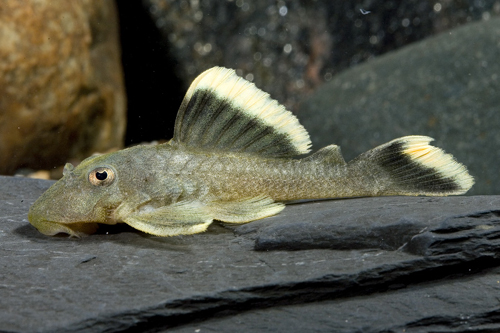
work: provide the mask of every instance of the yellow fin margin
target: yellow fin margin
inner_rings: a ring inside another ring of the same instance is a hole
[[[270,146],[274,144],[291,145],[292,149],[285,152],[270,152],[266,155],[290,156],[308,153],[310,149],[311,143],[308,133],[295,116],[276,101],[267,93],[259,89],[252,83],[236,75],[235,70],[219,67],[214,67],[199,75],[193,82],[187,92],[179,111],[174,133],[174,141],[186,143],[191,146],[197,146],[211,148],[217,143],[205,144],[208,140],[199,133],[207,133],[214,124],[213,117],[218,117],[217,113],[226,113],[235,110],[249,119],[257,121],[264,127],[272,128],[272,133],[267,136],[273,135],[285,139],[276,139],[268,138],[261,141]],[[237,148],[231,150],[237,150],[248,142],[252,142],[253,138],[248,134],[243,140],[234,133],[243,130],[247,124],[243,121],[239,124],[232,124],[233,128],[221,128],[217,133],[228,131],[227,137],[219,140],[225,143],[216,148],[222,149],[236,141]],[[218,101],[223,101],[210,106],[210,96],[197,97],[196,92],[201,92],[215,96]],[[259,146],[251,148],[246,151],[266,154],[265,147]],[[195,107],[202,110],[190,110],[190,104],[200,103]],[[191,100],[196,98],[204,99],[203,103]],[[216,114],[213,116],[205,113]]]
[[[465,193],[474,183],[474,179],[468,172],[466,167],[462,164],[456,161],[454,157],[450,154],[446,153],[441,149],[428,144],[435,139],[425,136],[408,136],[400,139],[403,143],[403,153],[413,160],[413,161],[426,167],[434,169],[437,174],[444,178],[452,179],[458,187],[457,194]]]

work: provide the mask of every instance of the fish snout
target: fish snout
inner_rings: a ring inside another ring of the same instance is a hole
[[[28,214],[28,220],[37,230],[43,234],[51,236],[58,234],[67,234],[71,237],[75,237],[79,238],[85,236],[95,233],[98,228],[98,224],[85,222],[67,223],[53,221],[47,217],[50,215],[48,210],[44,207],[36,202],[31,207]]]

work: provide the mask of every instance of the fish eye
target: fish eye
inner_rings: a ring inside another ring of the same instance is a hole
[[[112,184],[115,178],[115,172],[111,169],[107,167],[99,167],[92,170],[89,174],[88,179],[91,184],[95,186],[108,186]]]
[[[96,172],[95,174],[97,179],[102,181],[106,179],[107,177],[107,172],[105,171],[101,172],[97,171]]]

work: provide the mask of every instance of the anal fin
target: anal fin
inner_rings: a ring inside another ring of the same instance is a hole
[[[144,232],[158,236],[171,236],[193,234],[202,232],[206,230],[208,226],[212,223],[213,219],[208,211],[206,206],[202,203],[197,201],[183,201],[174,204],[158,208],[147,206],[142,207],[142,209],[123,218],[123,221],[134,228]]]
[[[263,195],[255,197],[242,199],[233,201],[219,202],[211,202],[209,208],[215,219],[225,222],[234,223],[244,223],[278,214],[281,211],[285,208],[285,205],[281,203],[275,203],[270,197]]]

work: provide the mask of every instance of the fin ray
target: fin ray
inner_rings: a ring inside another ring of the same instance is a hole
[[[158,236],[169,236],[193,234],[205,231],[212,222],[212,218],[208,213],[204,204],[196,201],[184,201],[158,208],[144,206],[138,211],[125,217],[123,221],[138,230]]]
[[[373,149],[361,155],[349,164],[354,164],[358,163],[365,164],[375,173],[377,178],[382,179],[386,178],[389,185],[379,194],[388,195],[434,195],[438,196],[462,194],[468,191],[474,183],[474,179],[468,172],[464,165],[456,161],[454,157],[440,149],[429,144],[433,139],[426,136],[406,136],[389,142]]]
[[[287,157],[307,153],[311,144],[309,136],[307,132],[294,115],[253,84],[236,75],[234,70],[218,67],[214,67],[200,74],[192,83],[179,109],[175,125],[173,142],[197,149],[241,152],[255,154],[268,157]]]
[[[234,223],[243,223],[271,216],[277,214],[285,208],[285,205],[281,203],[276,203],[268,196],[262,195],[255,197],[242,199],[233,201],[223,202],[214,202],[210,204],[210,210],[214,216],[215,219],[225,222]]]

